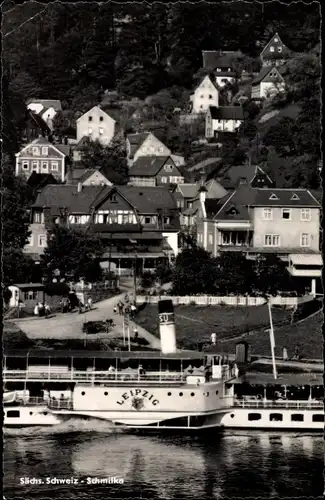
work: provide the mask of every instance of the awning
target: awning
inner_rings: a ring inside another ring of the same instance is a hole
[[[100,234],[100,238],[104,239],[113,240],[162,240],[163,238],[162,234],[159,232],[154,232],[132,233],[124,233],[120,232],[122,233],[104,233]]]
[[[309,266],[309,265],[316,266],[321,266],[323,265],[322,256],[321,254],[289,254],[289,259],[293,266],[294,265]]]
[[[134,260],[135,258],[139,259],[144,258],[152,258],[150,259],[165,257],[167,256],[162,252],[143,253],[137,252],[137,254],[136,255],[133,251],[127,254],[119,252],[114,252],[114,251],[110,254],[109,252],[105,252],[102,257],[107,259],[111,258],[112,259],[116,258],[125,259],[130,259]]]

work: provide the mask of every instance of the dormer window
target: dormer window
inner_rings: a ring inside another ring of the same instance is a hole
[[[48,154],[48,147],[42,147],[42,155],[47,156]]]
[[[40,152],[39,147],[33,147],[32,152],[34,156],[39,156],[40,154]]]
[[[278,200],[279,199],[274,193],[270,196],[269,200]]]
[[[114,194],[110,196],[109,200],[114,203],[118,202],[117,201],[116,194]]]

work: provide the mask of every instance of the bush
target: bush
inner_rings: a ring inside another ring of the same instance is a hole
[[[66,296],[68,295],[70,291],[70,287],[64,282],[55,282],[53,283],[48,283],[45,287],[45,291],[46,295],[51,296]]]
[[[8,304],[10,300],[10,299],[12,296],[12,292],[7,288],[5,288],[3,292],[3,298],[5,303]]]

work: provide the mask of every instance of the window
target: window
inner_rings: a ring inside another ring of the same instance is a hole
[[[38,172],[38,162],[33,162],[32,165],[32,170]]]
[[[92,116],[89,116],[88,119],[89,122],[93,121],[92,120]]]
[[[304,421],[304,415],[302,414],[292,414],[291,417],[291,421],[295,421],[302,422]]]
[[[114,194],[112,195],[111,195],[109,199],[111,202],[116,203],[117,201],[116,195]]]
[[[20,416],[20,411],[16,410],[9,410],[11,411],[7,411],[7,417],[10,418],[19,418]]]
[[[183,393],[181,392],[180,391],[179,396],[183,396]]]
[[[44,172],[48,172],[48,162],[42,162],[41,165],[41,170]]]
[[[163,222],[164,220],[164,224],[168,224],[166,225],[170,224],[170,217],[164,217]]]
[[[163,183],[167,183],[168,182],[168,178],[163,176],[162,178],[161,176],[161,182]]]
[[[210,93],[209,95],[209,99],[212,99],[213,97]]]
[[[272,220],[273,218],[273,213],[272,208],[264,208],[263,211],[263,219],[266,220]]]
[[[29,162],[27,161],[23,161],[22,163],[22,167],[24,170],[28,170],[29,168]]]
[[[191,395],[191,397],[194,397],[195,395],[196,394],[192,392]]]
[[[91,135],[93,131],[92,128],[88,128],[88,134]]]
[[[188,208],[193,208],[193,202],[188,202]]]
[[[204,99],[204,95],[200,95],[201,100],[203,97]]]
[[[170,396],[173,394],[170,392],[169,391],[167,395]]]
[[[48,147],[42,147],[42,155],[47,156],[48,154]]]
[[[54,171],[58,171],[58,162],[52,162],[51,165],[51,170]]]
[[[213,244],[213,237],[212,233],[209,233],[208,239],[209,243],[209,244]]]
[[[32,246],[33,244],[33,235],[30,235],[28,238],[27,246],[28,244],[28,246]]]
[[[103,128],[99,128],[99,134],[103,135],[102,134],[104,133],[104,129]]]
[[[101,123],[104,119],[103,116],[100,116],[99,120],[100,120]]]
[[[294,193],[291,198],[291,200],[299,201],[301,199],[297,196],[298,195]]]
[[[303,247],[309,247],[310,245],[309,238],[309,234],[307,233],[302,233],[301,235],[300,242],[300,246]]]
[[[272,421],[282,421],[283,419],[283,415],[280,413],[271,413],[269,416],[269,420]]]
[[[274,42],[278,43],[276,42],[278,42],[278,38],[276,38],[278,37],[274,38]]]
[[[167,171],[172,171],[173,167],[172,165],[168,164],[164,166],[164,170]]]
[[[280,237],[279,235],[271,234],[269,235],[265,235],[264,240],[264,246],[270,246],[275,247],[280,245]]]
[[[43,223],[44,221],[44,214],[41,212],[35,212],[34,215],[34,223]]]
[[[40,151],[38,147],[33,147],[32,149],[32,153],[34,156],[38,156],[40,155]]]
[[[41,247],[46,247],[46,235],[42,234],[38,236],[38,246]]]
[[[151,224],[152,220],[152,218],[150,217],[145,217],[144,219],[144,223],[147,224]]]
[[[163,147],[159,147],[158,150],[159,153],[163,153],[164,148]]]
[[[270,52],[274,52],[274,48],[272,45],[270,48]]]
[[[284,208],[286,209],[282,209],[282,219],[291,220],[291,209],[290,209]]]
[[[278,47],[278,52],[281,53],[282,51],[282,47]]]
[[[36,300],[37,298],[37,291],[35,291],[29,290],[31,291],[24,292],[24,299],[25,301],[30,300]]]
[[[248,416],[248,420],[251,421],[256,421],[261,419],[261,414],[259,413],[249,413]]]
[[[312,421],[315,422],[324,422],[324,414],[314,414],[312,417]]]
[[[311,219],[311,210],[308,208],[302,208],[301,211],[301,221],[310,221]]]

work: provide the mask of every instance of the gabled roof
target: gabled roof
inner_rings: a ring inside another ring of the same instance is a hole
[[[42,104],[43,106],[43,110],[42,108],[41,113],[43,113],[45,108],[47,108],[47,109],[51,107],[56,111],[60,111],[62,110],[61,101],[59,100],[36,99],[31,98],[26,101],[27,106],[28,105],[33,103]]]
[[[57,184],[57,181],[53,175],[49,173],[45,174],[46,173],[40,173],[32,172],[32,173],[29,178],[28,177],[27,183],[30,187],[39,189],[49,184]]]
[[[214,215],[214,220],[239,220],[248,221],[250,220],[250,216],[248,208],[253,200],[254,201],[255,190],[249,186],[241,186],[236,190],[230,193],[223,198],[220,202],[220,207],[215,216]]]
[[[94,106],[90,109],[81,115],[76,121],[77,122],[82,118],[89,113],[94,111],[103,113],[105,114],[113,120],[116,121],[115,119],[103,110],[100,106],[96,105],[97,106]]]
[[[256,194],[254,200],[254,202],[249,204],[256,206],[278,206],[285,207],[283,206],[292,207],[320,207],[319,203],[310,192],[309,190],[305,189],[291,189],[279,188],[275,189],[271,188],[268,189],[264,188],[262,189],[256,189]]]
[[[190,199],[195,197],[197,194],[197,184],[195,183],[182,183],[184,184],[179,184],[177,188],[178,192],[180,192],[184,199],[185,198]]]
[[[71,147],[70,145],[60,144],[55,144],[55,147],[62,152],[65,156],[69,156],[71,151]]]
[[[211,113],[211,117],[214,119],[221,120],[244,120],[244,115],[243,108],[240,106],[225,106],[221,107],[211,106],[209,108]]]
[[[218,90],[219,90],[219,88],[216,83],[210,76],[211,75],[205,75],[200,81],[198,85],[196,85],[195,90],[197,90],[201,86],[204,81],[208,79],[211,84]],[[194,93],[193,91],[192,95]]]
[[[236,188],[239,181],[245,179],[246,183],[250,185],[257,174],[265,174],[264,170],[260,166],[256,165],[236,165],[232,166],[222,174],[221,178],[222,185],[227,188]],[[268,177],[271,182],[273,181]]]
[[[272,37],[270,40],[263,49],[260,55],[262,59],[270,59],[274,58],[275,59],[285,57],[291,54],[292,52],[282,41],[278,33],[276,32]],[[273,52],[269,51],[271,46],[275,46],[275,51]],[[282,51],[279,53],[277,50],[278,46],[282,48]],[[277,39],[277,41],[274,40]]]
[[[256,85],[260,83],[266,78],[267,78],[270,73],[275,71],[280,79],[283,80],[281,73],[277,67],[273,66],[266,66],[268,67],[263,67],[260,72],[254,79],[252,82],[252,85]]]
[[[142,132],[144,133],[139,133],[131,134],[127,135],[127,140],[129,141],[130,145],[130,153],[133,157],[135,153],[140,147],[148,137],[150,134],[150,132]]]
[[[141,214],[146,214],[155,213],[160,209],[164,212],[172,210],[177,210],[176,200],[171,192],[166,187],[142,187],[126,185],[127,186],[122,186],[104,187],[103,190],[93,202],[93,208],[100,206],[107,197],[115,190],[119,193]]]
[[[28,110],[28,114],[30,117],[34,122],[44,133],[49,134],[51,133],[51,130],[41,116],[34,112],[30,110]]]
[[[229,61],[231,68],[232,60],[236,57],[238,57],[242,54],[238,51],[225,51],[217,50],[219,51],[214,50],[210,51],[204,50],[202,51],[203,63],[203,68],[208,70],[212,70],[219,66],[219,68],[221,63],[224,67],[228,67]]]
[[[131,167],[129,171],[129,176],[155,176],[167,162],[172,164],[175,168],[175,164],[170,156],[149,156],[145,157],[141,157],[137,159]]]
[[[60,184],[56,185],[47,185],[38,196],[32,207],[43,207],[51,208],[51,213],[58,216],[60,208],[67,208],[69,213],[89,214],[92,203],[104,188],[103,186],[84,186],[79,193],[76,185],[65,185]]]
[[[26,150],[32,146],[38,146],[43,147],[41,146],[47,147],[51,147],[55,149],[61,156],[64,156],[64,153],[54,144],[50,142],[45,138],[44,137],[40,137],[35,139],[30,143],[24,146],[15,156],[20,155]]]

